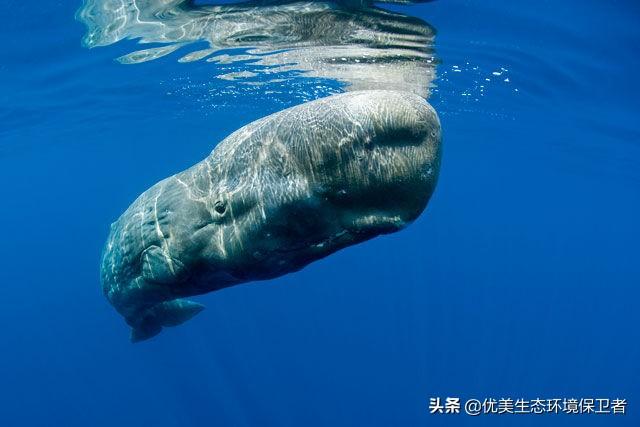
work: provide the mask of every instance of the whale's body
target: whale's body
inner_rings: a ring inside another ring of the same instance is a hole
[[[361,91],[336,95],[284,110],[249,124],[224,139],[207,158],[188,169],[161,181],[142,194],[112,226],[102,259],[101,276],[104,294],[132,328],[132,341],[147,339],[159,333],[163,326],[173,326],[186,321],[202,309],[202,305],[181,299],[250,281],[273,278],[299,269],[340,249],[402,228],[417,218],[424,209],[435,187],[440,163],[440,125],[435,112],[422,97],[408,93],[391,91]]]

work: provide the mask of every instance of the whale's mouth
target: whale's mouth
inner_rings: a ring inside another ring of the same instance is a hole
[[[307,240],[291,245],[283,246],[273,249],[272,253],[280,255],[288,255],[305,252],[316,254],[325,251],[330,253],[350,244],[371,238],[378,235],[392,233],[403,228],[408,224],[400,216],[370,215],[366,215],[353,220],[349,227],[333,233],[326,237],[321,239]]]
[[[273,249],[272,253],[283,255],[293,254],[302,252],[306,250],[314,252],[318,250],[327,249],[336,246],[336,244],[340,239],[349,241],[349,238],[353,233],[347,230],[341,230],[341,231],[334,233],[327,237],[322,239],[308,240],[293,245],[289,245],[285,247],[280,247]]]

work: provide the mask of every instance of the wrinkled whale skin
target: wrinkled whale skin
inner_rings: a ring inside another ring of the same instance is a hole
[[[105,296],[132,328],[131,341],[147,339],[159,333],[163,326],[174,326],[187,320],[203,309],[202,305],[182,299],[245,282],[272,278],[295,271],[342,248],[388,233],[398,231],[417,218],[425,208],[436,184],[440,162],[440,123],[434,110],[423,98],[407,92],[387,91],[356,91],[328,97],[281,111],[244,126],[219,143],[207,158],[186,170],[161,181],[139,196],[112,226],[102,257],[101,280]]]

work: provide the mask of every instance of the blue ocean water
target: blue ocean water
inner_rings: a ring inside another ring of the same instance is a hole
[[[130,344],[126,325],[103,297],[99,283],[99,257],[110,225],[135,197],[155,182],[204,158],[221,138],[254,119],[341,89],[339,84],[308,79],[274,97],[214,78],[215,63],[178,63],[176,54],[142,64],[124,65],[113,60],[136,49],[134,40],[88,50],[80,45],[85,29],[74,17],[81,3],[67,0],[34,3],[11,0],[2,3],[0,90],[1,269],[0,426],[440,426],[474,425],[499,426],[640,426],[640,312],[636,307],[640,281],[640,131],[637,72],[640,67],[640,6],[634,1],[565,0],[528,2],[443,0],[408,6],[380,5],[425,20],[436,28],[437,75],[430,100],[440,116],[444,133],[444,155],[438,188],[425,213],[404,231],[348,248],[295,273],[271,281],[238,286],[197,298],[208,308],[192,321],[141,344]],[[431,397],[490,398],[620,398],[628,400],[627,415],[499,415],[429,414]]]

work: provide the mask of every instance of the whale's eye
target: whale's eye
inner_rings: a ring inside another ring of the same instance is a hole
[[[226,212],[226,204],[222,201],[217,201],[214,206],[214,209],[217,214],[222,215]]]

